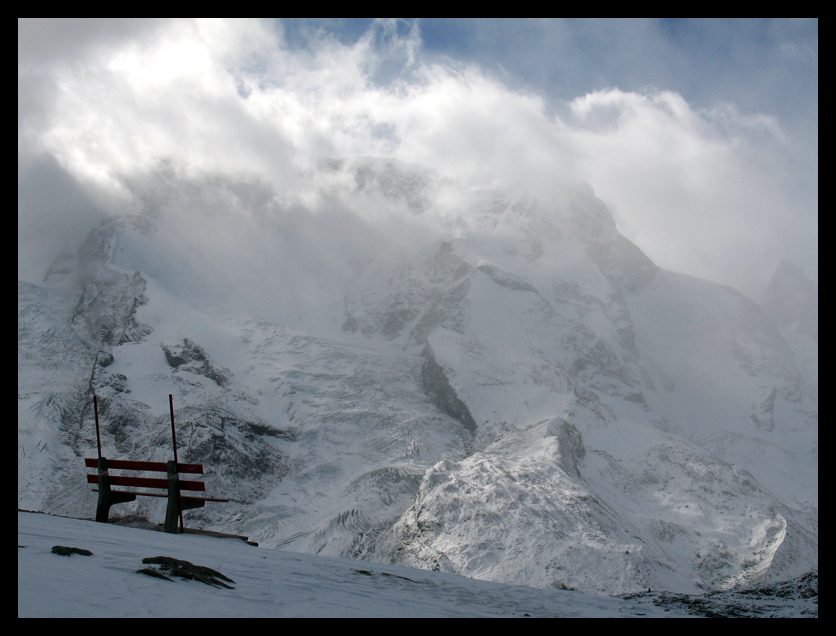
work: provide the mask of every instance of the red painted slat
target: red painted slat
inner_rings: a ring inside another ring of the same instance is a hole
[[[108,467],[113,469],[134,470],[143,470],[159,472],[167,472],[167,465],[163,462],[153,462],[122,460],[112,460],[108,459]],[[178,469],[179,473],[195,474],[204,474],[203,467],[201,464],[190,464],[178,463]],[[98,464],[96,458],[85,458],[85,465],[89,468],[97,468]]]
[[[111,492],[124,493],[145,496],[150,496],[162,498],[166,498],[168,497],[167,493],[155,493],[136,491],[131,491],[111,490]],[[99,492],[99,489],[93,489],[92,492]]]
[[[228,502],[231,500],[225,499],[210,498],[206,498],[188,497],[184,496],[183,499],[188,500],[202,501],[209,502]]]
[[[198,474],[204,474],[203,465],[199,464],[190,464],[178,463],[178,469],[179,473]]]
[[[134,477],[116,476],[110,475],[110,481],[111,485],[143,487],[166,489],[168,488],[167,480],[163,479],[139,477]],[[98,475],[88,475],[88,483],[99,483]]]
[[[110,481],[111,485],[126,486],[143,487],[167,489],[168,485],[167,479],[160,479],[140,477],[114,476],[110,475]],[[204,482],[198,481],[190,481],[178,480],[180,490],[195,491],[205,491],[205,486]],[[98,475],[87,475],[87,482],[93,484],[99,484]]]
[[[199,498],[195,497],[183,496],[182,499],[187,500],[192,500],[210,502],[228,502],[231,501],[227,499],[211,498]],[[154,493],[144,492],[131,492],[128,494],[166,498],[167,494]],[[127,491],[111,491],[114,492],[129,492]],[[98,492],[98,489],[93,489],[93,492]]]

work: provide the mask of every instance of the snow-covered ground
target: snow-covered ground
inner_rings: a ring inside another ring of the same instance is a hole
[[[663,610],[645,602],[571,592],[492,583],[442,573],[253,547],[242,540],[191,534],[173,535],[141,529],[18,511],[18,617],[604,617],[664,617],[682,615],[673,609]],[[168,581],[136,572],[144,567],[142,558],[168,556],[215,569],[233,580],[232,589],[217,588],[194,580],[176,579]],[[50,550],[57,545],[89,550],[93,555],[59,556]]]

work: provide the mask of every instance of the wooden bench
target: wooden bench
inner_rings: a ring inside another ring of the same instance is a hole
[[[99,458],[85,458],[85,467],[98,469],[96,473],[87,475],[87,483],[99,485],[94,491],[99,493],[96,514],[96,521],[107,523],[111,505],[133,501],[139,496],[167,497],[168,501],[164,528],[167,533],[177,533],[177,520],[179,516],[182,522],[182,511],[202,507],[208,502],[228,502],[228,499],[202,498],[182,495],[180,491],[205,492],[205,482],[180,479],[180,474],[203,474],[203,466],[199,464],[186,464],[173,461],[161,462],[114,460]],[[156,472],[166,473],[166,477],[162,478],[110,475],[109,469]],[[112,486],[120,486],[146,488],[166,491],[165,493],[157,492],[114,490]]]

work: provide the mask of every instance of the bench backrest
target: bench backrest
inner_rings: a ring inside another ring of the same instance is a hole
[[[157,478],[108,475],[111,485],[168,489],[168,478]],[[107,459],[108,469],[114,469],[159,472],[167,473],[167,464],[163,462],[155,462]],[[201,481],[192,481],[178,480],[179,490],[200,491],[205,491],[205,484]],[[197,474],[203,474],[203,466],[199,464],[191,464],[177,463],[178,473]],[[98,468],[98,460],[94,458],[85,458],[85,465],[89,468]],[[99,484],[99,474],[87,474],[87,482],[91,484]]]
[[[130,470],[143,470],[155,472],[167,472],[167,466],[166,462],[154,462],[107,459],[108,468]],[[177,468],[179,473],[204,474],[203,467],[201,464],[190,464],[178,463]],[[89,468],[97,468],[98,464],[98,460],[94,458],[85,458],[85,465]]]

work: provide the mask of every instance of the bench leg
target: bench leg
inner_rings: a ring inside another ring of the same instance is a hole
[[[164,530],[167,533],[171,533],[173,534],[178,532],[178,524],[179,510],[177,504],[176,495],[173,497],[169,496],[165,519]]]
[[[164,530],[168,533],[178,533],[178,523],[180,511],[178,507],[178,499],[176,493],[172,496],[169,496],[166,514],[166,518]],[[199,500],[191,499],[184,497],[180,497],[179,502],[182,506],[183,511],[197,508],[204,507],[205,502]]]
[[[177,533],[177,521],[183,511],[204,506],[204,501],[189,498],[181,496],[179,488],[179,475],[174,461],[167,461],[168,475],[168,500],[164,530],[168,533]]]
[[[167,461],[168,475],[167,474],[168,483],[168,498],[164,529],[165,533],[178,533],[177,523],[180,512],[180,499],[177,468],[174,461]]]
[[[99,492],[96,513],[96,522],[108,523],[109,517],[109,511],[111,506],[117,504],[136,500],[136,495],[128,493],[118,492],[113,492],[110,487],[110,483],[109,476],[105,468],[104,472],[99,471]]]

